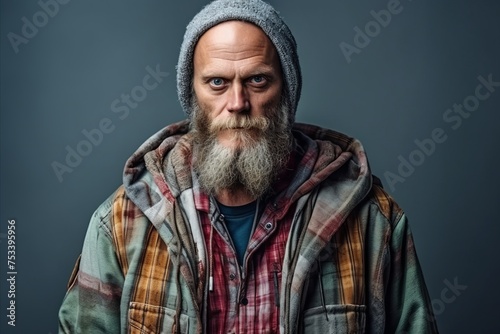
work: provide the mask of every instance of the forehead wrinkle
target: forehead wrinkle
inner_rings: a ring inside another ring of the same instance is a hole
[[[223,43],[215,41],[208,41],[203,43],[203,40],[197,47],[195,51],[195,57],[197,56],[209,60],[215,59],[235,61],[245,60],[256,57],[263,61],[268,60],[271,62],[274,58],[274,50],[265,45],[245,44],[237,44]]]

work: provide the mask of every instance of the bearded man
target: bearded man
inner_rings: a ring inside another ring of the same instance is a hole
[[[437,328],[405,215],[370,172],[363,148],[357,140],[336,132],[315,126],[295,123],[294,119],[301,88],[301,76],[295,41],[289,29],[271,6],[259,0],[217,0],[206,6],[188,25],[180,53],[177,77],[179,100],[189,119],[166,127],[144,143],[126,163],[123,185],[98,208],[91,220],[82,251],[59,314],[61,333],[435,333]]]

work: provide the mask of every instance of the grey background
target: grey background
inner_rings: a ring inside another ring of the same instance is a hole
[[[454,131],[443,119],[444,112],[474,93],[480,75],[500,82],[500,4],[495,1],[459,1],[401,0],[401,12],[348,62],[338,47],[341,42],[353,44],[356,25],[362,29],[373,19],[369,11],[386,9],[389,1],[271,1],[281,13],[296,36],[304,77],[304,88],[296,120],[336,129],[363,140],[373,169],[409,216],[421,262],[442,333],[498,333],[499,291],[497,284],[499,272],[498,243],[498,161],[500,86]],[[1,168],[0,267],[1,287],[0,328],[2,333],[56,333],[58,311],[73,264],[80,251],[89,218],[98,205],[120,185],[124,161],[146,138],[168,123],[183,119],[175,89],[175,65],[185,26],[206,1],[69,1],[16,52],[8,38],[9,33],[22,34],[23,16],[33,23],[33,15],[42,10],[37,1],[1,0]],[[110,119],[114,128],[71,173],[65,173],[60,183],[51,165],[55,160],[64,164],[67,144],[74,149],[85,138],[81,131],[95,129],[103,118]],[[429,138],[434,128],[442,128],[447,137],[404,181],[391,188],[383,174],[389,171],[397,174],[400,155],[407,159],[417,147],[414,141]],[[147,66],[155,67],[171,74],[122,120],[111,109],[111,103],[143,82]],[[16,219],[17,272],[16,293],[16,328],[7,326],[6,309],[6,232],[8,219]],[[446,288],[455,281],[468,287],[455,294]]]

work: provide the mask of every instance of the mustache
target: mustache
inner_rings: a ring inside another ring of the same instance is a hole
[[[220,120],[213,120],[210,125],[210,131],[215,132],[224,130],[237,129],[241,129],[248,130],[255,129],[259,130],[264,131],[268,129],[270,125],[269,119],[263,116],[252,117],[245,115],[238,115],[231,117]]]

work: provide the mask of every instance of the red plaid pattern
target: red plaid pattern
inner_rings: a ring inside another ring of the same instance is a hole
[[[224,224],[223,216],[217,213],[212,224],[207,210],[200,213],[201,221],[209,255],[209,264],[212,268],[213,288],[208,297],[208,333],[279,333],[279,291],[281,284],[281,267],[291,223],[292,214],[286,215],[283,219],[279,220],[272,218],[281,215],[271,206],[264,210],[249,241],[243,268],[239,267],[236,254],[229,235]],[[208,208],[209,200],[207,196],[202,195],[197,198],[197,207]],[[293,209],[287,212],[293,213]],[[210,250],[210,238],[212,246]]]

